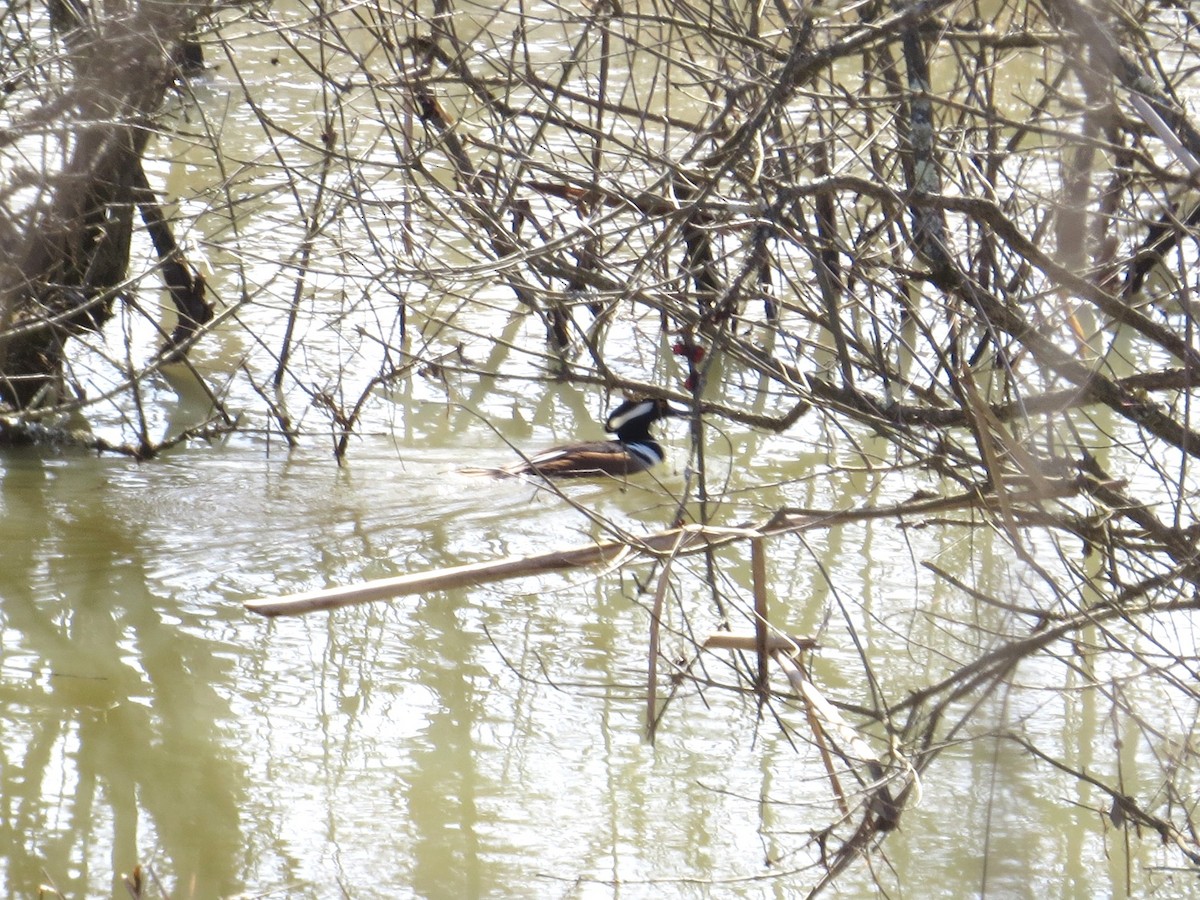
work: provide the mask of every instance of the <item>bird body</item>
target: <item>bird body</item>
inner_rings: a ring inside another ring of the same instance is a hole
[[[649,469],[664,460],[663,449],[650,433],[650,425],[662,418],[685,414],[661,399],[626,400],[613,411],[605,422],[605,430],[616,435],[614,440],[585,442],[551,448],[512,466],[482,471],[499,478],[535,475],[551,478],[573,478],[614,476],[624,477]]]

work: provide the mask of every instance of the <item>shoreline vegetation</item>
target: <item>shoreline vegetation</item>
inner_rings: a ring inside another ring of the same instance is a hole
[[[671,520],[641,536],[600,520],[601,542],[324,591],[245,604],[267,617],[580,565],[650,565],[646,733],[654,734],[674,684],[699,677],[696,659],[718,652],[732,659],[738,690],[803,710],[830,784],[826,819],[797,840],[812,863],[793,876],[811,893],[836,885],[848,866],[875,865],[943,754],[1032,659],[1052,661],[1131,720],[1137,710],[1109,685],[1126,677],[1199,715],[1194,649],[1156,643],[1151,665],[1141,642],[1200,604],[1194,399],[1200,364],[1196,310],[1200,135],[1183,97],[1194,96],[1200,24],[1187,4],[1029,2],[796,4],[622,2],[458,9],[449,1],[350,4],[48,0],[0,12],[5,81],[0,116],[0,448],[123,455],[142,464],[244,434],[291,448],[329,443],[333,465],[352,465],[355,444],[401,385],[504,384],[525,411],[556,385],[572,384],[603,398],[656,393],[690,409],[685,483]],[[853,647],[838,690],[817,684],[810,662],[820,637],[779,634],[768,565],[787,565],[784,535],[859,518],[885,519],[901,530],[947,524],[988,534],[1037,587],[1027,599],[983,589],[973,574],[913,560],[946,587],[1010,618],[1002,634],[958,620],[962,658],[930,660],[927,685],[892,695],[865,645]],[[799,427],[838,435],[859,453],[861,470],[904,484],[909,501],[845,510],[768,509],[750,525],[718,521],[723,486],[713,474],[713,430],[780,434]],[[1032,761],[1088,787],[1108,825],[1167,844],[1192,876],[1200,865],[1194,805],[1134,793],[1027,734],[994,734]],[[680,554],[700,555],[724,629],[697,635],[683,663],[659,651],[659,612]],[[1195,748],[1187,733],[1153,776],[1175,798],[1195,797]],[[734,552],[754,570],[751,603],[739,612],[723,603],[720,569]],[[312,87],[310,110],[278,108],[269,88],[277,70]],[[170,196],[180,167],[205,172],[192,196]],[[220,116],[236,105],[252,128],[225,128]],[[174,391],[184,413],[163,413]]]

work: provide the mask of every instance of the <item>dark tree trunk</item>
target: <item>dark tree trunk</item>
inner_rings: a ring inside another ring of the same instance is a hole
[[[140,206],[160,253],[167,261],[167,284],[182,318],[172,342],[179,343],[212,314],[203,298],[203,286],[184,264],[166,223],[152,201],[141,166],[153,120],[177,71],[173,61],[177,48],[192,31],[198,7],[187,4],[132,5],[92,16],[80,0],[57,0],[51,6],[52,21],[69,49],[72,82],[64,87],[60,109],[65,164],[59,172],[47,172],[42,201],[28,211],[23,224],[5,229],[17,242],[11,253],[14,264],[0,272],[0,401],[22,408],[52,398],[61,376],[69,337],[102,328],[127,277],[134,208]]]

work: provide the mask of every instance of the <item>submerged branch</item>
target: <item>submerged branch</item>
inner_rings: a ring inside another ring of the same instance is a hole
[[[855,521],[920,516],[953,509],[998,508],[999,497],[963,494],[942,498],[919,498],[910,502],[872,509],[832,511],[783,509],[765,523],[737,527],[685,526],[635,538],[558,549],[537,555],[507,558],[376,580],[362,584],[312,591],[281,598],[258,598],[244,602],[246,610],[270,617],[302,614],[391,599],[402,596],[440,591],[606,563],[620,565],[639,556],[686,556],[744,540],[782,536],[815,528],[829,528]],[[1074,489],[1064,485],[1052,491],[1015,492],[1004,501],[1012,505],[1074,494]]]

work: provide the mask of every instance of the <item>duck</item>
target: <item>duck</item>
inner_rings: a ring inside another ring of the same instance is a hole
[[[674,407],[662,398],[627,399],[611,412],[604,424],[605,431],[616,435],[614,439],[556,446],[529,457],[521,463],[495,469],[475,470],[500,478],[534,475],[555,479],[568,478],[626,477],[649,469],[661,463],[665,456],[663,449],[650,432],[651,426],[660,419],[687,415],[687,411]]]

